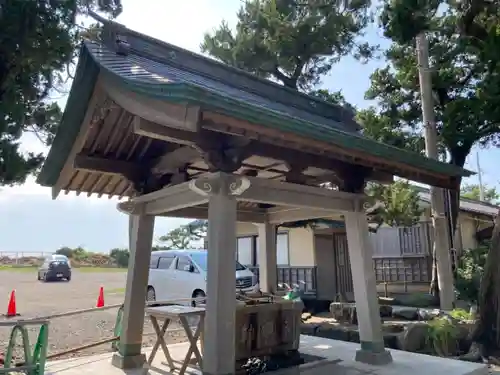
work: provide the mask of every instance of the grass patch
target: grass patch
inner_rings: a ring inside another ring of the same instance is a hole
[[[126,288],[122,287],[124,288],[117,288],[105,289],[105,294],[124,294],[126,290]]]
[[[11,265],[0,265],[0,271],[5,271],[24,272],[36,272],[38,268],[38,266],[29,266]]]

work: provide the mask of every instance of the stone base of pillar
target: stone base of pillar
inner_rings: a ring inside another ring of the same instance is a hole
[[[143,368],[146,362],[146,358],[145,354],[134,355],[128,356],[124,356],[119,353],[114,353],[111,362],[112,366],[116,367],[120,369],[136,369]]]
[[[355,359],[356,361],[364,363],[371,365],[386,365],[393,362],[391,354],[388,350],[384,350],[377,352],[365,349],[361,349],[356,352]]]

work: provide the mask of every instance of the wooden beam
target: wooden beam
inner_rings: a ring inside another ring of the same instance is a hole
[[[250,177],[244,177],[248,182],[250,187],[235,198],[238,200],[244,201],[269,204],[277,206],[282,206],[320,210],[335,212],[351,212],[364,202],[365,198],[364,194],[355,194],[331,190],[323,188],[308,186]]]
[[[178,144],[191,145],[195,145],[198,138],[198,133],[174,128],[147,120],[136,115],[133,120],[133,132],[136,134],[147,137]]]
[[[77,153],[81,150],[87,137],[95,116],[95,112],[101,109],[97,107],[105,100],[106,95],[102,87],[102,79],[98,77],[97,81],[86,111],[85,116],[80,126],[80,130],[62,169],[56,183],[52,188],[52,199],[56,199],[62,189],[69,181],[73,173],[72,168],[72,160]]]
[[[321,219],[325,218],[326,219],[340,216],[331,211],[320,209],[294,208],[282,208],[273,208],[268,210],[268,219],[269,223],[274,224],[279,224],[304,220]]]
[[[128,178],[139,175],[142,168],[138,164],[131,162],[110,159],[93,156],[89,156],[84,154],[79,154],[74,157],[73,167],[76,169],[113,175],[121,175]]]
[[[138,94],[134,93],[129,90],[123,90],[123,88],[117,85],[111,80],[104,78],[106,91],[111,98],[122,107],[132,114],[168,128],[173,128],[185,131],[193,132],[197,132],[199,128],[200,108],[196,106],[189,106],[181,104],[175,104],[162,100],[154,99]]]
[[[189,161],[202,154],[201,148],[206,149],[208,145],[212,144],[218,146],[221,142],[222,134],[202,128],[199,132],[194,133],[166,127],[162,125],[145,120],[136,116],[134,120],[134,132],[141,135],[169,142],[179,143],[192,147],[179,149],[179,151],[175,151],[179,156],[172,155],[172,158],[179,161],[166,161],[170,158],[167,154],[163,157],[156,160],[153,164],[153,168],[157,169],[157,173],[161,173],[161,167],[155,165],[165,162],[169,165],[174,165],[173,169],[178,168],[177,166],[181,160]],[[301,170],[305,170],[306,166],[319,168],[332,171],[343,170],[356,167],[346,162],[306,152],[275,145],[254,141],[248,141],[246,145],[242,146],[245,155],[254,155],[283,161],[287,165],[294,166],[300,160]],[[392,180],[392,175],[381,171],[374,171],[369,175],[368,179],[383,182],[387,182]],[[334,182],[339,179],[332,174],[330,174],[331,179],[324,180],[324,182],[330,181]],[[296,172],[293,181],[300,182],[301,180]],[[234,143],[243,137],[234,136]],[[170,171],[166,167],[165,171]],[[321,179],[322,175],[317,177]]]
[[[171,217],[185,218],[196,219],[208,219],[208,208],[203,206],[199,206],[197,207],[192,207],[181,209],[182,210],[172,211],[158,216]],[[237,221],[239,222],[262,223],[266,222],[267,214],[263,212],[250,211],[244,210],[237,210]]]
[[[199,194],[190,188],[190,182],[184,182],[174,185],[168,186],[159,190],[133,198],[128,204],[132,206],[138,206],[143,207],[143,213],[150,215],[161,215],[166,214],[169,212],[200,205],[208,202],[208,197]]]
[[[324,157],[334,158],[345,163],[360,165],[419,182],[454,190],[456,187],[455,183],[456,177],[445,176],[436,172],[424,170],[416,166],[411,166],[398,161],[393,161],[372,155],[368,155],[361,151],[346,149],[336,145],[317,140],[307,139],[297,134],[289,133],[284,134],[282,131],[265,126],[265,124],[257,124],[231,117],[215,112],[203,111],[202,127],[204,128],[223,133],[230,134],[256,139],[269,144],[281,143],[284,146],[289,146],[300,153],[306,149],[312,154]]]
[[[167,153],[156,159],[152,163],[152,171],[157,174],[174,173],[185,166],[191,163],[197,159],[202,158],[199,150],[193,147],[189,146],[182,146],[172,151]]]

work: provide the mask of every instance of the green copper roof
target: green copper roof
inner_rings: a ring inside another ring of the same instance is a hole
[[[371,156],[376,156],[391,162],[397,161],[424,171],[450,176],[468,176],[473,173],[461,168],[429,159],[423,156],[371,140],[354,131],[352,127],[338,120],[341,116],[320,116],[316,110],[304,111],[303,100],[304,94],[297,94],[302,101],[300,106],[283,105],[283,101],[272,100],[251,90],[247,91],[203,74],[181,69],[182,63],[174,51],[160,61],[149,53],[150,47],[143,54],[134,43],[128,55],[121,55],[103,45],[94,43],[85,43],[82,47],[76,75],[57,135],[37,182],[45,186],[54,186],[80,129],[99,72],[127,90],[146,96],[171,102],[192,103],[234,117],[261,124],[285,132],[293,133],[307,138],[326,142]],[[198,60],[211,60],[206,64],[213,64],[212,60],[192,54]],[[313,108],[318,101],[314,99],[310,103]]]

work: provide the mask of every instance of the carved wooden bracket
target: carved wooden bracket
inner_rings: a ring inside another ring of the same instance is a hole
[[[240,169],[244,161],[248,155],[250,141],[242,138],[234,137],[224,134],[216,134],[212,133],[207,135],[207,137],[200,137],[200,141],[196,144],[202,151],[204,161],[208,166],[210,172],[218,172],[233,173]]]
[[[364,192],[365,187],[368,177],[370,173],[370,169],[366,167],[357,165],[352,165],[345,168],[338,168],[335,173],[340,177],[339,186],[339,190],[344,192],[355,193],[359,194]]]

